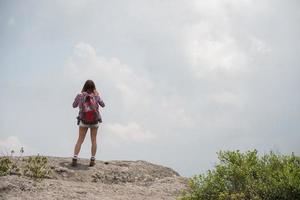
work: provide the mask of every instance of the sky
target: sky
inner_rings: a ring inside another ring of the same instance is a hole
[[[78,134],[78,127],[76,123],[77,109],[72,108],[73,101],[87,79],[93,79],[106,105],[101,111],[103,120],[98,132],[98,150],[96,156],[98,160],[143,160],[170,167],[186,177],[205,172],[216,164],[219,150],[239,150],[244,151],[256,149],[261,155],[273,151],[280,153],[300,155],[300,38],[300,2],[296,0],[281,1],[277,0],[144,0],[121,0],[101,1],[92,0],[32,1],[0,0],[0,79],[1,91],[0,102],[1,106],[0,125],[0,153],[7,156],[13,148],[18,156],[19,150],[23,145],[26,155],[41,155],[71,157]],[[88,134],[78,157],[89,158],[91,142]]]

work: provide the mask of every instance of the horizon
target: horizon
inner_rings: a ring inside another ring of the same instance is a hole
[[[17,155],[19,147],[24,147],[24,155],[47,155],[71,158],[78,133],[76,122],[78,110],[72,108],[73,99],[81,90],[85,80],[92,79],[106,105],[101,111],[103,122],[99,128],[97,140],[98,146],[96,160],[143,160],[170,167],[185,177],[203,173],[212,168],[217,161],[217,152],[224,150],[237,150],[244,151],[256,149],[260,155],[271,151],[287,154],[295,153],[300,156],[300,96],[299,92],[300,78],[300,41],[299,37],[300,29],[300,4],[297,0],[281,1],[262,0],[188,1],[142,1],[133,0],[121,1],[115,0],[110,2],[90,0],[36,2],[31,0],[24,2],[4,0],[0,2],[0,83],[2,87],[0,102],[2,106],[0,121],[0,153],[4,154],[14,149]],[[88,133],[78,157],[90,158],[90,137]]]

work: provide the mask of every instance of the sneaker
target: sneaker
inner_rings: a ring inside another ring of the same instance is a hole
[[[73,158],[72,161],[72,166],[75,167],[77,166],[77,159]]]
[[[90,161],[89,167],[90,165],[90,167],[95,166],[95,158],[91,158]]]

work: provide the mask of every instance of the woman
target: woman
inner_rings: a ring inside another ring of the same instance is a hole
[[[79,107],[79,116],[77,117],[78,121],[79,129],[79,136],[76,144],[74,150],[74,155],[72,161],[72,166],[77,166],[77,160],[79,152],[80,152],[81,146],[85,138],[88,128],[90,128],[91,140],[92,145],[91,148],[91,153],[90,166],[95,166],[95,156],[97,148],[97,132],[99,125],[102,121],[101,116],[99,110],[99,106],[104,107],[105,105],[99,94],[96,89],[94,82],[91,80],[87,80],[84,85],[81,93],[76,96],[73,104],[73,108]],[[94,116],[95,120],[88,120],[93,119]]]

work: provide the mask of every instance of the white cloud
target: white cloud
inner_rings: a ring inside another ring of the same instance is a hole
[[[79,57],[86,58],[91,58],[96,56],[96,52],[95,48],[88,44],[83,42],[79,42],[79,43],[75,45],[74,51],[74,55]]]
[[[177,95],[172,95],[166,96],[161,99],[161,103],[159,108],[158,109],[161,116],[163,116],[163,120],[164,120],[166,125],[170,127],[173,127],[175,123],[178,126],[186,128],[190,128],[194,126],[195,126],[195,122],[185,108],[188,107],[189,101],[188,101],[180,96],[181,95],[175,94]]]
[[[153,82],[147,75],[146,72],[134,70],[133,67],[122,63],[118,58],[108,58],[97,55],[96,49],[89,44],[82,42],[75,45],[73,54],[67,61],[65,69],[65,75],[72,79],[85,80],[90,78],[102,84],[100,86],[108,92],[103,96],[108,95],[106,99],[110,101],[108,106],[104,110],[110,109],[110,112],[115,114],[120,113],[127,115],[125,121],[117,116],[114,117],[113,121],[121,121],[130,124],[130,128],[137,127],[129,121],[135,121],[139,123],[149,124],[151,126],[154,121],[164,121],[165,126],[173,127],[174,125],[182,127],[191,127],[196,124],[185,108],[189,103],[178,93],[166,96],[158,84]]]
[[[252,45],[252,50],[257,52],[261,54],[269,54],[271,52],[271,48],[268,46],[266,42],[261,39],[260,39],[256,37],[252,37],[251,39]]]
[[[71,58],[69,58],[66,64],[65,72],[66,76],[73,78],[77,78],[81,80],[93,79],[97,82],[99,82],[103,85],[107,85],[111,88],[116,95],[117,93],[116,99],[122,99],[124,104],[129,107],[148,102],[146,97],[149,92],[153,87],[153,83],[149,80],[145,74],[138,73],[132,70],[132,68],[127,65],[122,63],[119,59],[114,57],[108,58],[102,56],[98,56],[94,47],[86,43],[81,42],[76,44],[74,48],[74,52]]]
[[[228,9],[225,9],[223,4],[218,4],[215,2],[216,5],[209,3],[203,7],[196,8],[195,12],[199,14],[199,19],[193,25],[185,27],[183,37],[186,58],[190,64],[190,68],[195,77],[202,78],[210,74],[217,72],[235,74],[245,69],[249,60],[247,53],[240,45],[240,41],[232,31],[231,27],[233,23],[228,15]],[[211,10],[211,12],[207,12],[207,10]]]
[[[248,51],[247,41],[252,42],[253,49],[265,53],[269,50],[265,43],[261,40],[257,39],[253,39],[252,32],[245,32],[244,29],[240,29],[236,30],[235,26],[241,26],[239,19],[240,20],[244,20],[248,13],[253,11],[256,6],[253,6],[253,1],[249,0],[238,1],[236,0],[225,0],[223,1],[214,0],[210,1],[193,1],[193,11],[195,19],[194,23],[186,25],[183,32],[183,43],[187,60],[190,64],[189,68],[194,75],[198,78],[211,77],[212,74],[221,73],[219,74],[225,75],[237,76],[242,72],[249,72],[249,67],[248,65],[252,60]]]
[[[244,67],[247,61],[247,57],[239,48],[237,44],[235,39],[231,37],[223,37],[218,40],[211,40],[207,39],[203,40],[202,38],[196,38],[190,42],[190,57],[192,66],[194,71],[197,75],[202,76],[204,72],[209,72],[217,70],[229,70],[232,72],[240,69]]]
[[[124,140],[129,141],[141,142],[151,140],[156,138],[154,134],[147,130],[144,130],[138,123],[134,122],[131,122],[125,125],[117,123],[111,124],[107,124],[106,126],[109,132],[115,135]]]

